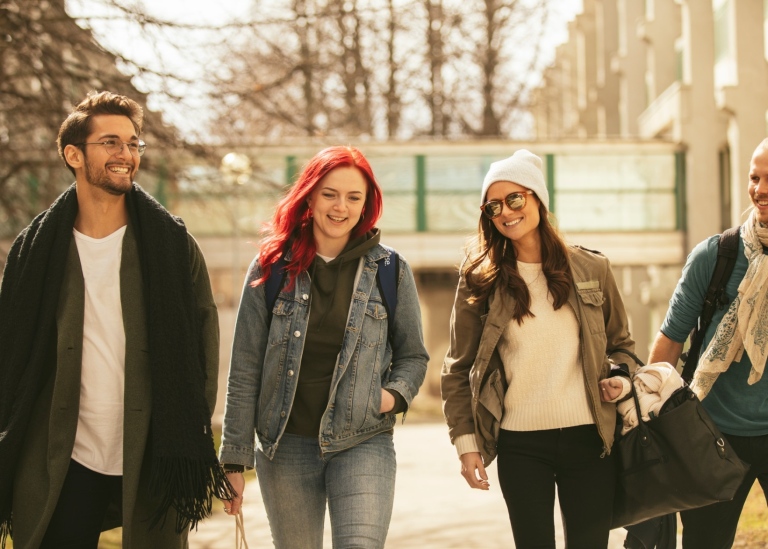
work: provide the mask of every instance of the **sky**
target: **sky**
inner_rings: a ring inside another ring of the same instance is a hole
[[[204,31],[178,31],[156,36],[149,41],[138,27],[115,21],[102,0],[67,0],[67,11],[73,18],[87,17],[96,38],[110,50],[119,52],[139,65],[150,67],[157,71],[175,74],[192,83],[177,82],[171,92],[183,98],[183,105],[166,100],[162,94],[154,93],[163,87],[161,82],[138,76],[134,78],[134,85],[143,92],[149,93],[148,105],[150,109],[164,111],[167,121],[181,128],[201,127],[201,118],[207,113],[205,88],[195,83],[203,71],[216,70],[217,64],[214,49],[210,44],[229,39],[220,32]],[[160,19],[188,25],[223,25],[234,20],[246,20],[250,18],[251,0],[164,0],[160,2],[149,0],[120,0],[125,5],[138,5],[144,11]],[[554,9],[550,15],[549,39],[545,41],[544,56],[553,57],[556,46],[566,41],[568,23],[582,10],[582,0],[553,0]],[[190,120],[189,112],[197,113],[195,120]]]

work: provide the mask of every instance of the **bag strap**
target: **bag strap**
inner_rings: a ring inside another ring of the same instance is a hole
[[[702,310],[697,320],[697,324],[692,331],[690,337],[691,343],[689,349],[683,358],[684,364],[683,370],[681,375],[685,383],[689,384],[693,378],[698,363],[705,334],[717,309],[724,307],[727,303],[725,288],[734,268],[738,254],[740,233],[740,226],[730,228],[722,233],[719,238],[717,260],[706,292]]]
[[[271,324],[272,316],[272,312],[280,290],[284,284],[287,275],[286,268],[287,262],[284,254],[279,257],[279,258],[272,266],[269,278],[264,282],[265,300],[267,308],[268,324]]]
[[[377,261],[377,269],[376,280],[388,317],[388,337],[391,347],[394,331],[394,322],[398,301],[397,293],[400,275],[400,265],[398,253],[392,248],[382,245],[389,253]],[[280,291],[283,286],[287,275],[286,268],[287,262],[282,254],[279,259],[272,265],[270,275],[264,284],[265,298],[269,323],[271,323],[273,309]]]
[[[399,256],[395,250],[387,246],[382,246],[390,253],[377,261],[377,273],[376,280],[382,300],[388,316],[388,337],[391,348],[394,331],[394,322],[398,301],[397,291],[399,282],[400,268]]]
[[[644,447],[649,439],[648,428],[642,418],[640,405],[634,382],[633,376],[630,376],[629,380],[630,390],[630,394],[634,401],[636,413],[638,421],[638,427],[641,433],[641,443]],[[641,367],[645,365],[643,361],[638,358],[637,355],[630,351],[623,349],[612,349],[606,352],[609,356],[614,353],[620,352],[629,356]]]
[[[641,367],[645,365],[643,361],[637,357],[635,353],[624,349],[618,348],[616,349],[611,349],[606,352],[607,357],[615,353],[619,352],[624,354],[630,357]]]
[[[245,532],[243,520],[243,516],[242,505],[237,516],[235,516],[236,525],[235,546],[236,549],[250,549],[246,540]]]

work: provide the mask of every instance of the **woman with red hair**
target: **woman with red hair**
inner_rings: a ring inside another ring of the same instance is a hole
[[[381,234],[375,226],[382,212],[382,192],[364,155],[353,147],[328,147],[308,161],[296,183],[278,205],[258,255],[250,267],[237,318],[230,370],[220,458],[238,496],[224,505],[230,515],[239,513],[244,491],[243,469],[255,466],[276,549],[321,549],[326,504],[330,512],[334,547],[383,548],[392,512],[396,466],[392,435],[396,414],[406,411],[424,379],[428,357],[423,341],[419,306],[413,275],[406,261],[398,255],[397,306],[392,323],[376,277],[379,264],[394,255],[379,243]],[[272,276],[282,276],[281,289],[274,303],[268,303],[264,285]]]

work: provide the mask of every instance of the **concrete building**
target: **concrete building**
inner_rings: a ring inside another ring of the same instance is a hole
[[[546,71],[541,87],[535,92],[533,112],[538,139],[587,138],[664,139],[676,144],[685,152],[687,217],[683,228],[688,249],[707,236],[739,222],[748,202],[745,190],[748,162],[755,145],[766,136],[768,123],[768,40],[768,2],[763,0],[583,0],[583,10],[569,25],[569,41],[558,48],[554,63]]]
[[[746,191],[749,160],[755,147],[768,133],[768,0],[583,0],[583,11],[569,24],[569,40],[558,48],[553,64],[546,70],[540,87],[534,92],[532,112],[538,140],[582,139],[591,143],[615,140],[663,141],[672,144],[677,152],[680,198],[675,242],[682,242],[682,258],[701,240],[743,221],[749,201]],[[654,252],[646,257],[650,286],[645,288],[644,304],[650,308],[652,324],[664,314],[675,277],[669,273],[681,265],[664,264]]]

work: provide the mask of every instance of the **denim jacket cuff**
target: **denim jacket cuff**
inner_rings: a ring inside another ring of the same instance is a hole
[[[223,444],[220,449],[219,458],[220,463],[223,463],[235,465],[242,465],[248,468],[253,468],[255,458],[253,448],[248,448],[230,445],[228,444]]]
[[[406,404],[406,409],[409,408],[413,399],[413,395],[408,384],[403,381],[396,380],[398,381],[391,381],[385,384],[384,389],[395,392],[402,396]]]

